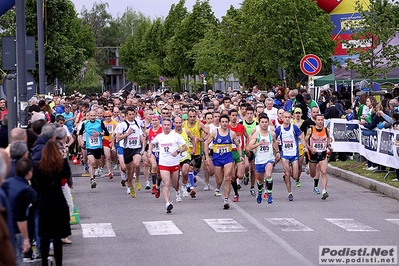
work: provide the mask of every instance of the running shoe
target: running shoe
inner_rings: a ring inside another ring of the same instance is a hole
[[[160,197],[160,190],[161,189],[157,188],[156,189],[155,197],[158,198]]]
[[[145,190],[150,190],[151,188],[150,183],[151,182],[147,181],[146,182]]]
[[[298,179],[295,183],[296,188],[297,187],[301,187],[301,184],[299,180]]]
[[[321,199],[324,200],[328,198],[329,196],[328,192],[327,191],[323,191]]]
[[[133,186],[130,190],[130,196],[133,198],[135,198],[136,194],[135,192],[135,188]]]
[[[210,184],[205,184],[204,191],[209,191],[210,189]]]
[[[247,186],[249,182],[249,173],[245,175],[244,178],[243,182],[245,186]]]
[[[100,176],[103,176],[103,168],[101,167],[97,169],[99,169],[99,171],[98,172]]]
[[[85,172],[88,173],[89,171],[89,167],[86,163],[85,168]]]
[[[228,199],[225,199],[224,202],[223,209],[229,209],[230,207]]]
[[[274,200],[273,199],[271,192],[270,194],[268,194],[267,200],[268,204],[272,204]]]
[[[215,189],[215,193],[213,194],[217,197],[219,197],[223,194],[221,194],[219,189]]]
[[[180,192],[176,192],[176,202],[182,202],[182,201],[181,197]]]
[[[293,201],[293,194],[289,194],[288,197],[288,201]]]
[[[191,198],[196,198],[196,193],[194,189],[195,188],[191,188],[190,194]]]
[[[113,179],[113,173],[110,172],[108,175],[108,176],[110,180]]]
[[[115,164],[113,168],[115,170],[119,169],[118,168],[118,164]]]
[[[305,172],[308,176],[309,174],[309,169],[308,164],[305,168]]]
[[[320,194],[320,192],[318,188],[316,186],[313,190],[313,194],[317,194],[316,195]]]
[[[121,183],[122,187],[125,187],[126,185],[126,180],[122,179],[120,183]]]
[[[257,198],[256,199],[258,204],[261,204],[262,200],[262,192],[258,192]]]
[[[237,189],[240,190],[241,188],[241,184],[237,182]]]
[[[168,202],[166,205],[166,213],[171,213],[172,212],[173,206],[171,203],[172,202]]]
[[[251,196],[255,196],[256,195],[255,190],[256,189],[252,188],[250,190],[250,194]]]
[[[239,200],[239,195],[235,195],[232,201],[234,202],[238,202]]]
[[[138,191],[140,191],[142,187],[140,182],[138,181],[140,180],[136,180],[135,182],[135,186]]]
[[[126,194],[130,194],[131,189],[132,188],[128,187],[126,189]]]
[[[96,176],[97,176],[101,175],[99,173],[99,168],[96,168],[94,172],[95,177]]]
[[[151,192],[151,194],[156,194],[157,191],[156,186],[153,186]]]
[[[92,189],[96,188],[97,184],[98,183],[94,180],[96,179],[91,179],[91,187]]]

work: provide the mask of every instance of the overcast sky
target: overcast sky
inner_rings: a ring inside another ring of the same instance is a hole
[[[112,14],[113,17],[117,17],[118,13],[120,16],[123,14],[127,7],[131,7],[135,10],[153,18],[160,17],[166,17],[169,12],[170,8],[173,3],[177,4],[180,0],[111,0],[107,1],[95,0],[71,0],[75,5],[76,11],[79,13],[84,5],[89,11],[93,7],[93,3],[107,2],[109,5],[108,12]],[[220,19],[232,5],[238,9],[243,0],[209,0],[216,17]],[[186,0],[186,6],[190,12],[192,8],[196,1],[194,0]]]

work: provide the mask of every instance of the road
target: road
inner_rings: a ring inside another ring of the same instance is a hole
[[[174,203],[173,214],[166,214],[163,197],[157,199],[148,191],[142,190],[137,193],[136,198],[131,198],[121,186],[119,176],[111,180],[107,178],[98,178],[98,187],[91,190],[88,177],[82,177],[83,167],[73,165],[75,204],[81,215],[81,224],[72,226],[72,245],[64,245],[64,265],[83,265],[87,266],[126,265],[254,265],[258,264],[277,265],[319,265],[319,246],[345,246],[349,245],[362,246],[399,246],[399,206],[398,201],[345,181],[329,176],[328,190],[330,197],[324,201],[317,195],[312,194],[313,180],[303,172],[301,179],[302,186],[298,188],[293,186],[294,202],[288,202],[286,189],[282,177],[281,165],[277,165],[274,174],[274,204],[263,202],[257,205],[255,197],[249,195],[249,186],[243,186],[240,192],[240,202],[230,203],[230,210],[222,210],[223,199],[215,197],[213,191],[203,191],[204,182],[201,176],[198,182],[196,199],[186,198],[180,203]],[[210,185],[216,185],[213,178]],[[143,176],[140,182],[144,185]],[[172,199],[176,198],[172,192]]]

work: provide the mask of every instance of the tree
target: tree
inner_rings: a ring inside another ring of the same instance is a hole
[[[352,37],[352,41],[341,41],[347,45],[347,51],[349,56],[359,55],[356,60],[346,59],[347,66],[346,69],[354,70],[359,74],[361,78],[365,78],[370,79],[372,83],[381,76],[385,78],[388,73],[394,68],[399,66],[399,47],[394,45],[390,45],[389,42],[396,37],[399,26],[399,7],[398,3],[387,0],[372,0],[368,6],[364,6],[361,1],[357,0],[356,7],[362,18],[349,26],[350,29],[355,32]]]

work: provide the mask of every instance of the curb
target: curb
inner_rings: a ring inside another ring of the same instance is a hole
[[[332,165],[328,164],[327,173],[341,179],[346,180],[364,187],[373,191],[376,191],[394,199],[399,200],[399,189],[395,187],[389,185],[360,175],[352,172],[341,169]]]

